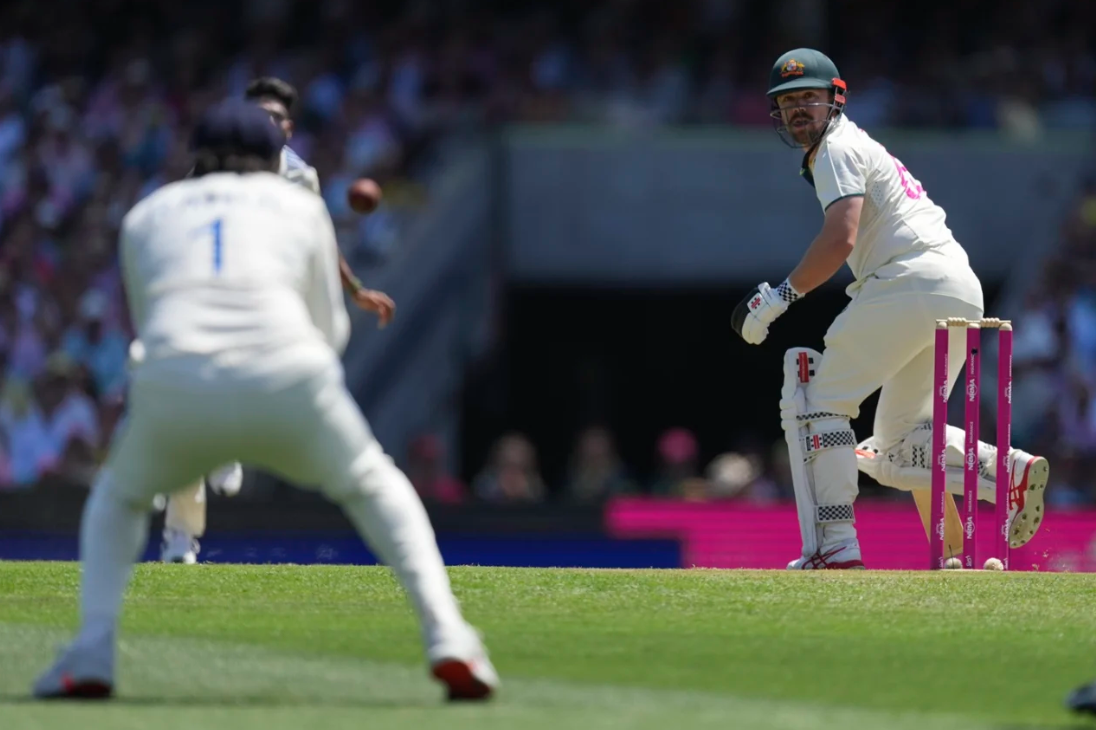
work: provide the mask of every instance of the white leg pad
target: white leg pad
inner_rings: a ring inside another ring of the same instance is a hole
[[[857,445],[857,460],[858,468],[884,486],[906,491],[931,488],[931,423],[926,423],[915,429],[897,446],[884,453],[877,448],[872,437]],[[964,433],[962,429],[952,426],[947,427],[945,456],[946,490],[953,495],[962,496],[964,492]],[[996,501],[995,475],[996,471],[996,448],[979,441],[979,480],[978,489],[979,499],[992,503]]]
[[[808,558],[824,547],[855,540],[853,503],[857,494],[856,461],[853,450],[857,441],[846,416],[811,409],[807,397],[807,386],[821,362],[822,354],[808,348],[793,348],[786,352],[784,360],[784,381],[780,400],[782,425],[785,433],[803,543],[803,555]]]

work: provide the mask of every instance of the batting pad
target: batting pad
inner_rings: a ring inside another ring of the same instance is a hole
[[[915,429],[897,446],[885,452],[879,451],[873,437],[858,444],[856,453],[858,469],[884,486],[905,491],[931,488],[931,423],[925,423]],[[947,492],[957,496],[964,495],[964,471],[963,466],[965,439],[963,429],[948,425],[946,434],[945,467]],[[978,488],[979,499],[992,503],[996,502],[995,470],[997,449],[992,446],[979,441]]]
[[[803,543],[803,556],[808,557],[818,551],[824,526],[854,522],[853,503],[857,494],[857,467],[854,451],[856,439],[847,417],[811,408],[808,397],[808,386],[822,360],[822,354],[809,348],[793,348],[786,352],[784,360],[784,380],[780,402],[782,423],[789,452],[789,459]]]

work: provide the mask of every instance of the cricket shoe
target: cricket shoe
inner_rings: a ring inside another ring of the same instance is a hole
[[[240,492],[243,482],[243,472],[241,464],[235,462],[222,466],[205,476],[205,483],[208,489],[220,496],[233,497]]]
[[[489,699],[501,683],[496,671],[489,659],[480,637],[474,629],[467,627],[467,632],[453,640],[442,641],[430,647],[427,652],[430,662],[432,676],[446,686],[448,691],[447,698],[451,701],[480,701]]]
[[[33,697],[44,699],[109,699],[113,693],[113,682],[114,648],[113,634],[106,634],[100,639],[90,642],[82,642],[79,638],[69,647],[61,651],[54,665],[37,679],[32,688]]]
[[[787,570],[829,570],[866,569],[862,561],[858,542],[852,542],[825,549],[820,549],[812,555],[798,558],[787,565]]]
[[[163,541],[161,549],[161,561],[165,563],[172,563],[193,564],[197,563],[197,555],[200,550],[199,541],[185,532],[165,527],[163,534]]]
[[[1049,479],[1049,464],[1046,458],[1032,455],[1017,449],[1013,451],[1012,474],[1012,483],[1009,494],[1009,544],[1011,548],[1019,548],[1029,542],[1035,535],[1044,518],[1044,495]]]
[[[1066,699],[1066,708],[1078,713],[1085,713],[1096,715],[1096,681],[1076,688]]]

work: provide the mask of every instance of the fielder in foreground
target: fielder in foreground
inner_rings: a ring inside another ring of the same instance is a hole
[[[453,593],[426,512],[409,481],[384,452],[346,389],[339,356],[349,337],[349,318],[340,288],[333,223],[321,199],[275,175],[284,136],[263,110],[241,101],[227,101],[208,111],[194,132],[195,177],[164,187],[135,206],[122,223],[120,252],[128,303],[146,355],[131,376],[129,415],[87,500],[79,535],[82,567],[79,635],[32,688],[38,698],[107,697],[113,693],[117,625],[124,591],[147,537],[151,502],[156,494],[171,494],[221,464],[241,460],[304,486],[316,488],[340,507],[382,561],[394,570],[419,616],[427,656],[433,675],[447,686],[451,700],[489,697],[499,681],[475,630],[464,621]]]
[[[194,564],[200,551],[200,539],[205,532],[207,511],[206,489],[223,496],[235,496],[243,483],[243,472],[240,463],[232,463],[216,469],[203,479],[167,498],[161,557],[164,562]],[[292,85],[278,78],[262,77],[249,82],[244,98],[263,109],[283,132],[288,143],[292,136],[294,127],[292,115],[298,99],[298,93]],[[369,289],[355,276],[340,252],[338,258],[340,278],[344,288],[359,309],[376,313],[381,327],[386,326],[394,315],[395,306],[391,298],[382,292]],[[278,174],[291,182],[319,196],[320,186],[317,170],[309,165],[286,143],[279,154]]]
[[[856,280],[846,289],[851,301],[826,332],[824,353],[797,347],[785,353],[781,416],[789,451],[803,544],[802,556],[788,564],[788,569],[836,569],[865,567],[853,522],[859,468],[885,486],[910,491],[929,489],[935,321],[952,317],[980,319],[984,310],[981,283],[970,267],[967,255],[945,223],[945,214],[902,163],[845,116],[846,86],[831,59],[814,49],[798,49],[782,55],[772,68],[768,93],[777,130],[784,142],[805,152],[800,173],[813,188],[824,212],[823,226],[800,263],[776,289],[762,282],[734,309],[733,327],[750,345],[763,343],[769,327],[790,305],[827,281],[847,262]],[[1030,541],[1040,523],[1049,468],[1046,459],[1015,449],[1010,452],[1012,524],[1024,527],[1011,535],[1012,548]],[[949,493],[962,495],[964,431],[948,426],[946,455]],[[872,437],[858,445],[849,420],[857,416],[863,400],[881,388]],[[979,443],[979,498],[994,502],[995,448]],[[958,342],[949,349],[949,388],[955,385],[965,359],[965,350]]]

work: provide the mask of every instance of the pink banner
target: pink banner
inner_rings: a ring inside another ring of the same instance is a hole
[[[794,503],[761,506],[735,501],[706,503],[656,499],[628,498],[611,501],[606,511],[607,530],[616,538],[675,538],[681,541],[683,567],[784,569],[789,561],[799,556],[801,541]],[[871,569],[927,569],[929,550],[923,526],[912,502],[863,501],[856,504],[857,526],[865,564]],[[1035,538],[1025,547],[1011,552],[1011,570],[1036,571],[1096,572],[1096,510],[1050,512]],[[994,547],[988,530],[983,530],[978,553],[981,561],[993,556]],[[980,524],[993,525],[992,506],[983,503]]]

